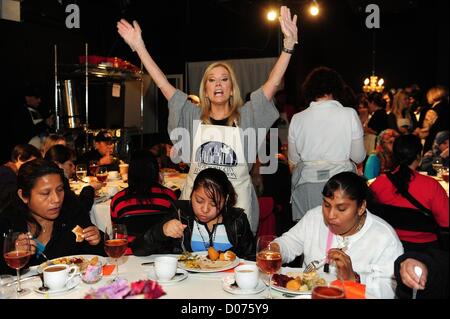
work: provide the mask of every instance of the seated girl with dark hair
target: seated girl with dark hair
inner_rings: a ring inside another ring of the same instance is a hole
[[[290,230],[275,240],[280,245],[283,262],[288,263],[295,259],[298,255],[304,254],[305,265],[314,260],[328,260],[330,264],[330,273],[336,275],[338,279],[354,281],[365,284],[367,294],[379,298],[395,298],[395,286],[392,279],[394,272],[394,260],[404,252],[401,243],[392,227],[383,220],[369,212],[366,208],[370,193],[365,179],[352,172],[342,172],[332,177],[325,185],[322,192],[323,198],[322,205],[308,211],[304,217]]]
[[[135,255],[147,255],[157,253],[181,253],[183,244],[186,250],[193,252],[200,251],[206,251],[212,246],[218,251],[232,250],[238,257],[254,260],[256,252],[254,238],[246,214],[242,209],[233,207],[237,201],[237,196],[231,183],[224,172],[211,167],[200,172],[195,179],[192,192],[189,201],[183,201],[180,206],[181,214],[180,219],[175,211],[164,222],[151,228],[141,237],[135,240],[133,251]]]
[[[129,165],[128,176],[128,181],[129,187],[117,193],[112,199],[110,207],[112,222],[117,223],[119,218],[129,215],[133,215],[151,212],[156,212],[165,211],[171,209],[173,201],[177,198],[173,191],[163,186],[159,183],[159,167],[155,158],[149,150],[142,150],[132,154]],[[129,235],[129,242],[132,242],[134,238]]]
[[[29,233],[31,238],[32,250],[33,255],[30,260],[28,266],[36,265],[46,261],[42,254],[51,259],[64,256],[80,254],[90,254],[105,255],[103,248],[101,232],[91,222],[88,215],[80,212],[78,206],[73,206],[73,202],[66,199],[65,195],[62,170],[55,164],[46,160],[36,159],[21,166],[18,175],[18,190],[15,200],[4,211],[0,216],[0,234],[5,234],[10,230]],[[77,242],[76,237],[72,230],[77,225],[83,228],[83,241]],[[4,258],[0,258],[0,274],[14,271],[6,265]],[[0,235],[0,246],[2,248],[4,237]]]

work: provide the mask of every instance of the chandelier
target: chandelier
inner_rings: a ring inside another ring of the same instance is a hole
[[[372,53],[372,75],[364,80],[363,91],[366,93],[376,92],[380,93],[383,92],[384,88],[384,84],[385,82],[383,78],[377,78],[379,77],[375,75],[375,59],[376,55],[375,44],[375,29],[373,32]]]
[[[373,75],[370,76],[370,79],[368,78],[365,79],[363,89],[364,92],[367,93],[375,92],[382,93],[384,89],[384,79],[382,78],[378,79],[378,76],[377,76],[373,74]]]

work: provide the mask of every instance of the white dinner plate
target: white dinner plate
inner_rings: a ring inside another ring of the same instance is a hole
[[[227,270],[232,269],[239,265],[240,261],[240,260],[237,256],[234,261],[230,261],[222,266],[220,266],[214,267],[214,262],[211,262],[211,266],[209,267],[198,268],[194,268],[186,267],[185,263],[179,261],[178,263],[178,267],[188,271],[190,272],[203,273],[208,273],[219,272]],[[192,253],[192,255],[197,255],[201,258],[205,258],[209,254],[206,252],[194,252],[196,253]],[[223,261],[219,263],[224,263]]]
[[[253,289],[242,289],[236,285],[232,285],[235,283],[234,275],[230,275],[232,276],[227,276],[223,278],[222,283],[222,287],[226,292],[237,295],[254,295],[259,293],[265,290],[266,286],[262,280],[259,280],[258,285]]]
[[[177,273],[179,273],[179,275],[175,275],[172,279],[168,280],[162,280],[158,279],[155,273],[154,269],[149,270],[148,277],[150,279],[156,281],[160,284],[164,285],[168,285],[178,283],[184,280],[188,277],[188,272],[185,270],[179,268],[178,270],[177,268]]]
[[[81,282],[81,277],[78,275],[70,280],[69,280],[69,281],[65,287],[61,289],[53,290],[51,289],[47,291],[40,291],[39,288],[42,285],[35,286],[33,289],[34,292],[41,294],[58,294],[67,292],[77,287]]]

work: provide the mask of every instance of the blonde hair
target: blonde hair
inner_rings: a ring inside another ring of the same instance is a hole
[[[199,91],[200,101],[200,106],[202,110],[201,117],[202,122],[206,124],[211,124],[210,118],[211,104],[209,99],[206,95],[206,84],[208,75],[211,70],[218,67],[222,67],[226,69],[230,77],[231,85],[231,95],[229,101],[230,110],[230,114],[228,118],[227,125],[231,126],[235,123],[239,123],[240,117],[239,109],[243,104],[243,102],[238,84],[236,78],[235,74],[232,68],[228,63],[221,61],[210,64],[205,71],[202,78]]]
[[[440,101],[445,98],[445,97],[448,93],[447,94],[447,89],[443,86],[436,86],[429,89],[429,91],[427,93],[427,99],[428,103],[432,105],[435,103]]]
[[[406,99],[408,97],[405,91],[403,90],[399,90],[394,96],[391,108],[391,113],[392,113],[398,118],[410,118],[409,113],[404,115],[403,111],[407,108]]]
[[[66,146],[66,140],[64,136],[56,134],[50,134],[50,135],[46,137],[44,144],[41,151],[42,152],[42,156],[45,156],[46,152],[53,146],[59,144]]]

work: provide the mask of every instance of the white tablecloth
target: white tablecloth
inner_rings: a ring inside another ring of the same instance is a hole
[[[189,273],[187,279],[179,282],[168,285],[161,285],[166,293],[162,298],[165,299],[263,299],[267,292],[267,289],[255,295],[234,295],[223,290],[222,285],[222,277],[233,275],[233,272],[220,272],[218,273]],[[79,299],[84,297],[91,288],[96,289],[107,285],[109,280],[113,278],[114,272],[112,275],[103,277],[98,283],[90,285],[82,282],[73,289],[59,294],[43,294],[35,292],[34,288],[39,287],[41,284],[39,277],[22,283],[23,287],[33,290],[30,294],[20,297],[20,299]],[[128,280],[129,283],[136,281],[149,279],[148,275],[153,269],[153,265],[142,266],[141,263],[153,260],[158,254],[146,257],[126,256],[121,258],[119,265],[119,276]],[[282,293],[272,289],[272,294],[279,298],[285,298]],[[329,274],[322,273],[319,275],[330,281],[335,280]],[[300,269],[284,268],[283,272],[294,271],[300,271]],[[255,263],[248,261],[241,261],[245,263]]]

